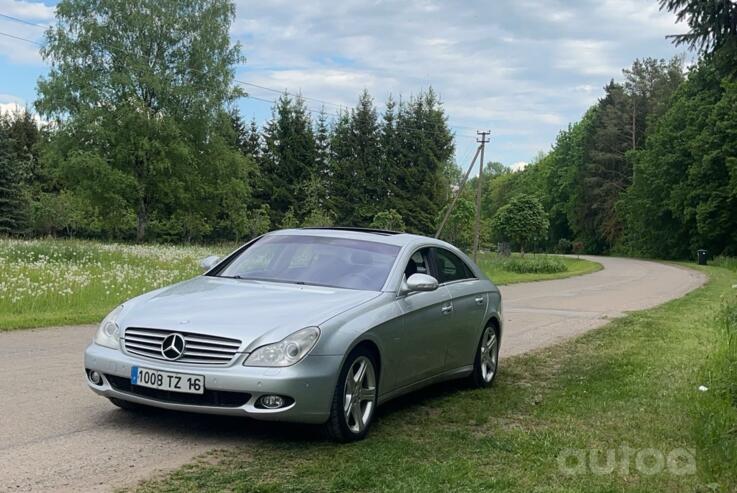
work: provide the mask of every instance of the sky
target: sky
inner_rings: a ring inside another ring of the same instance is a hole
[[[362,89],[368,89],[380,110],[387,97],[406,99],[430,86],[440,95],[456,138],[456,162],[464,168],[475,151],[476,130],[491,130],[492,136],[485,152],[486,160],[498,161],[517,169],[551,147],[558,132],[577,120],[603,93],[603,88],[610,79],[621,80],[621,70],[638,57],[668,58],[684,52],[664,37],[687,30],[672,14],[658,11],[658,0],[477,0],[455,1],[413,0],[344,0],[338,1],[236,0],[236,19],[231,29],[231,38],[241,43],[246,62],[235,69],[237,80],[263,87],[243,86],[251,97],[238,101],[243,116],[261,123],[271,117],[271,101],[283,90],[304,95],[310,108],[335,113],[341,105],[354,106]],[[43,42],[43,26],[53,22],[55,1],[0,0],[0,93],[0,109],[32,104],[36,96],[36,81],[48,71],[36,44],[6,36],[11,35],[39,43]],[[22,23],[2,16],[6,15],[29,22]]]

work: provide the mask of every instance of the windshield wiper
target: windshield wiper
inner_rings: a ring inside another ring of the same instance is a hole
[[[306,281],[290,280],[278,279],[268,278],[252,277],[244,276],[236,274],[231,276],[219,276],[217,277],[225,278],[243,280],[249,280],[269,282],[282,283],[286,283],[300,285],[318,285],[305,282]]]

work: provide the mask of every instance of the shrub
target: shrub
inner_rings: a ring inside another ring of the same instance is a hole
[[[562,259],[547,255],[536,255],[523,257],[513,256],[507,257],[495,255],[486,258],[484,262],[493,265],[496,269],[523,274],[528,273],[541,273],[546,274],[564,272],[569,269]]]
[[[726,268],[737,272],[737,257],[727,257],[722,255],[715,257],[712,263],[715,266]]]
[[[565,238],[560,238],[557,244],[557,248],[556,249],[558,253],[565,254],[571,253],[572,249],[572,245],[571,241]]]

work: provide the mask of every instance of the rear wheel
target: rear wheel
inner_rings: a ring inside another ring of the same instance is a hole
[[[499,352],[498,333],[494,324],[490,324],[485,327],[478,345],[473,371],[469,378],[472,386],[481,388],[490,386],[493,382],[496,376],[498,367],[498,356]]]
[[[334,440],[344,442],[359,440],[365,437],[375,412],[377,399],[377,381],[375,356],[368,350],[364,348],[358,348],[350,354],[341,370],[334,393],[330,417],[325,426],[328,435]]]

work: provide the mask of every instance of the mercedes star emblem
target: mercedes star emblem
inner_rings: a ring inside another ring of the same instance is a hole
[[[161,347],[161,352],[164,357],[169,360],[177,360],[184,354],[185,348],[185,340],[183,336],[177,333],[175,333],[167,336],[163,341]]]

